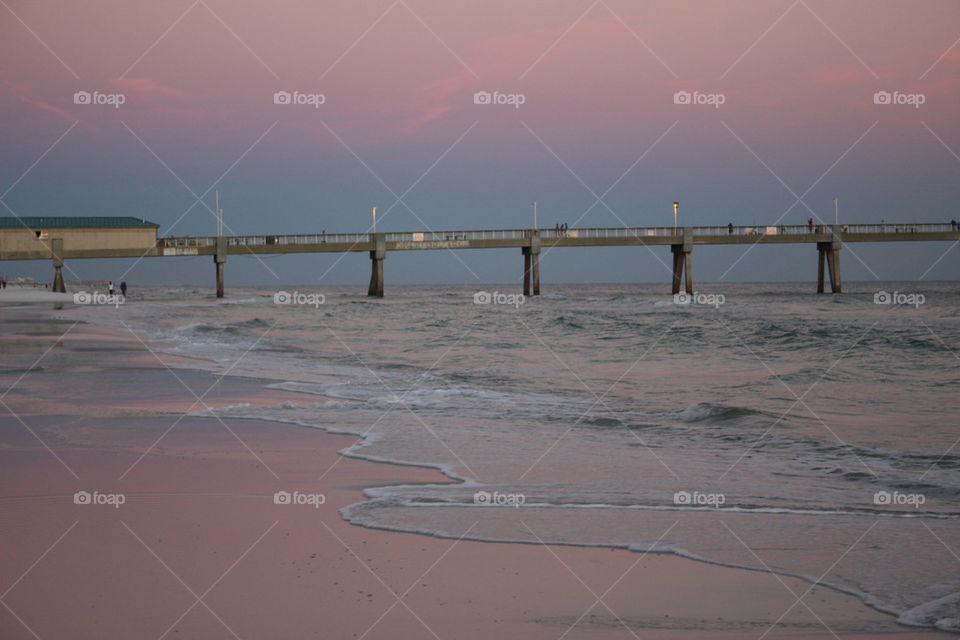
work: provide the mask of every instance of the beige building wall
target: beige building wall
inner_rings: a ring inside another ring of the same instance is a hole
[[[10,228],[0,228],[0,253],[45,251],[53,238],[62,238],[65,251],[88,249],[130,248],[143,249],[155,247],[157,241],[156,228],[46,228],[42,229]],[[42,233],[39,239],[36,234],[37,230]]]

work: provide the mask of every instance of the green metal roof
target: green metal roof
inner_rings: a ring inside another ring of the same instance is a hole
[[[102,228],[106,227],[115,228],[158,228],[159,225],[139,218],[119,216],[94,216],[90,217],[72,216],[46,216],[44,217],[0,217],[0,228]]]

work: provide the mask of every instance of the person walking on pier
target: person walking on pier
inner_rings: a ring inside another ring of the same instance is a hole
[[[814,218],[810,217],[807,222],[808,226],[808,230],[810,230],[812,232],[814,224],[813,219]]]
[[[120,287],[121,295],[126,298],[127,292],[127,284],[125,280],[120,282]]]
[[[727,227],[728,229],[728,235],[732,235],[733,233],[733,227],[732,222],[729,222]]]
[[[108,284],[108,291],[109,295],[113,296],[115,292],[115,286],[113,282],[114,281],[109,281]]]

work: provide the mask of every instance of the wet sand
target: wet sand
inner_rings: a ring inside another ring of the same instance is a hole
[[[73,323],[71,311],[50,311],[0,309],[0,395],[14,384],[0,405],[0,602],[0,638],[234,638],[646,638],[925,638],[948,637],[944,634],[909,629],[849,596],[816,586],[793,606],[810,585],[797,579],[713,566],[667,555],[643,555],[621,550],[458,541],[360,528],[344,523],[337,510],[362,499],[362,488],[392,484],[448,481],[437,471],[347,459],[336,453],[357,439],[288,425],[182,416],[186,410],[202,408],[193,393],[213,408],[243,402],[271,404],[304,397],[265,389],[259,381],[163,367],[177,360],[169,355],[154,356],[132,336]],[[122,494],[124,504],[73,504],[76,491]],[[324,504],[274,504],[276,491],[324,495]]]

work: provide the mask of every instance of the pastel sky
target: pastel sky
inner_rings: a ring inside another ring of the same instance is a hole
[[[954,0],[704,0],[644,2],[621,0],[375,0],[250,2],[245,0],[109,1],[5,0],[0,5],[0,215],[136,215],[161,224],[160,234],[214,234],[216,221],[196,196],[211,206],[218,188],[229,229],[238,234],[366,231],[373,204],[382,212],[378,230],[527,227],[532,223],[531,200],[537,200],[541,226],[672,225],[672,201],[681,201],[680,224],[800,224],[812,216],[832,221],[834,196],[843,222],[960,220],[960,4]],[[390,257],[387,282],[516,282],[521,258],[512,251],[459,253],[470,269],[445,252]],[[843,256],[845,279],[953,279],[960,270],[957,246],[927,272],[950,246],[855,246]],[[559,251],[543,265],[544,281],[667,281],[666,269],[645,249],[570,250]],[[813,279],[816,251],[800,246],[776,251],[759,248],[728,272],[743,250],[713,247],[694,252],[695,276],[705,280]],[[213,268],[204,260],[143,261],[128,280],[209,284]],[[334,263],[331,255],[273,259],[270,268],[286,282],[310,282]],[[228,266],[228,282],[275,283],[276,278],[254,259],[235,259]],[[360,283],[369,276],[364,255],[342,259],[323,283]],[[84,278],[106,278],[128,266],[120,261],[75,261],[74,270]],[[46,263],[4,263],[0,273],[48,278]],[[474,104],[477,91],[522,95],[523,104]],[[77,92],[123,95],[123,105],[74,103]],[[274,104],[277,91],[323,96],[323,104]],[[920,97],[922,104],[874,104],[877,91]],[[675,104],[674,94],[720,95],[724,104]]]

